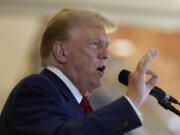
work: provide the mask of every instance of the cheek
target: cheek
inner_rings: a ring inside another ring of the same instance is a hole
[[[79,72],[79,74],[83,75],[87,75],[87,76],[91,74],[92,74],[92,73],[94,70],[95,69],[95,65],[91,60],[83,58],[78,59],[74,60],[72,65],[75,69],[75,70]]]
[[[97,66],[97,61],[95,57],[96,56],[86,55],[88,54],[85,55],[79,59],[79,63],[81,67],[85,68],[87,70],[91,71],[95,70],[96,64]]]
[[[86,49],[78,49],[77,53],[71,57],[71,62],[73,63],[72,66],[77,69],[75,70],[77,71],[81,74],[87,74],[87,76],[93,74],[91,73],[95,72],[98,62],[97,60],[95,51]]]

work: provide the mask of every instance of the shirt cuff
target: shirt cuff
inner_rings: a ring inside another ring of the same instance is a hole
[[[128,101],[136,113],[141,122],[143,121],[143,118],[141,113],[135,106],[131,100],[126,96],[125,97]]]

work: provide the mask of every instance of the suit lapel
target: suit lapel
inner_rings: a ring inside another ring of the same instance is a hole
[[[68,87],[65,84],[59,77],[52,72],[47,69],[45,69],[40,73],[42,74],[49,78],[56,86],[59,90],[61,94],[62,94],[65,99],[68,106],[71,111],[71,112],[74,116],[75,119],[80,120],[78,119],[83,119],[85,117],[85,113],[83,111],[81,107],[75,98],[72,94]]]

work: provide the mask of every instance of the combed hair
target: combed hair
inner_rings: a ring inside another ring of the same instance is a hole
[[[91,11],[84,10],[72,8],[64,8],[52,18],[48,24],[47,28],[46,28],[42,37],[41,45],[40,47],[41,65],[45,67],[49,64],[48,62],[48,58],[49,56],[54,42],[57,41],[65,42],[69,40],[70,38],[69,33],[70,29],[71,29],[79,25],[80,23],[85,22],[92,20],[97,20],[98,25],[103,26],[106,30],[110,28],[114,28],[114,24],[110,21],[99,14],[95,12]]]

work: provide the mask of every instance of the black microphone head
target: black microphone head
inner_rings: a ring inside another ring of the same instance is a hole
[[[157,98],[158,100],[163,98],[166,97],[166,93],[160,88],[156,86],[151,90],[150,95],[151,95]],[[130,72],[129,71],[124,69],[125,70],[122,70],[119,74],[118,78],[119,82],[120,82],[125,85],[128,86],[128,80]]]
[[[128,79],[130,72],[129,71],[124,69],[125,70],[122,70],[119,74],[118,78],[119,82],[120,82],[125,85],[128,86]]]

